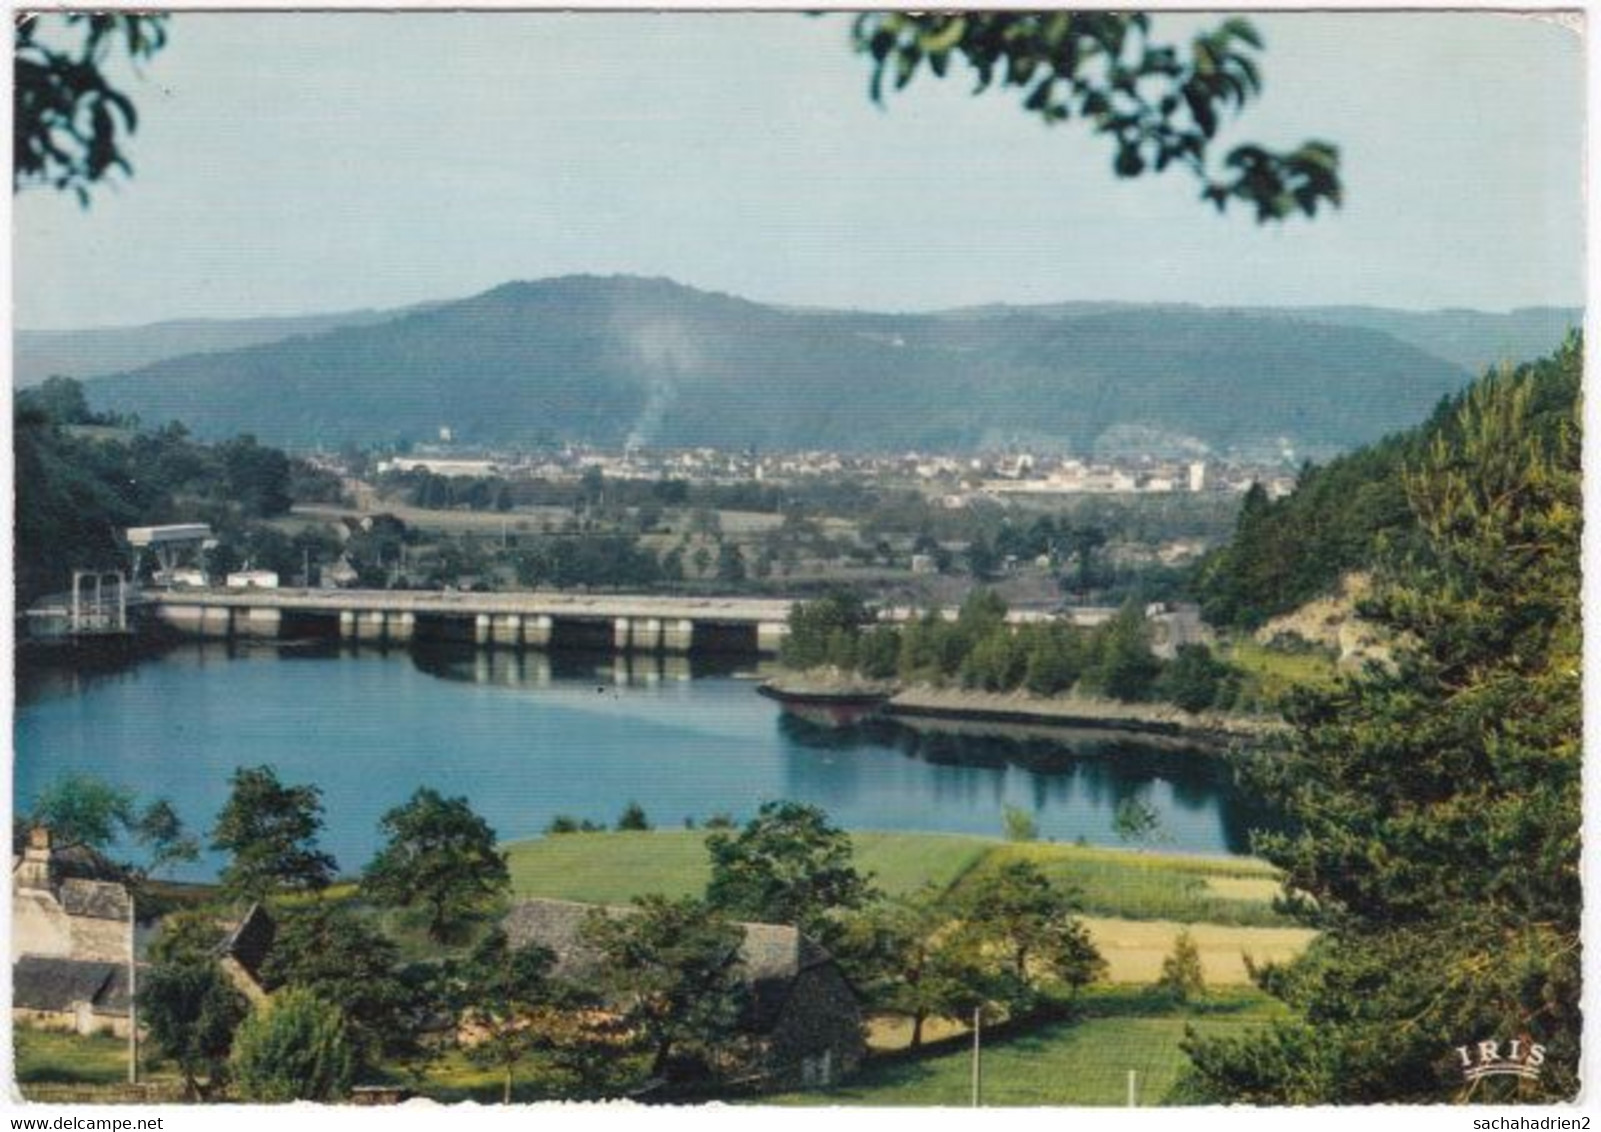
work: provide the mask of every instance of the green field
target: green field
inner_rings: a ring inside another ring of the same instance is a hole
[[[149,1048],[141,1048],[140,1084],[128,1084],[128,1040],[107,1034],[84,1036],[18,1024],[13,1027],[15,1085],[24,1098],[32,1102],[59,1104],[98,1103],[175,1103],[183,1098],[183,1084],[175,1066],[154,1056]]]
[[[1124,1106],[1128,1100],[1128,1073],[1134,1070],[1138,1104],[1155,1106],[1166,1102],[1186,1060],[1179,1046],[1188,1025],[1205,1036],[1236,1034],[1279,1016],[1283,1008],[1259,991],[1233,991],[1185,1008],[1174,1008],[1139,992],[1109,990],[1087,996],[1086,1009],[1092,1016],[1075,1021],[1052,1022],[1012,1035],[997,1031],[983,1047],[981,1101],[986,1106]],[[972,1054],[968,1038],[961,1035],[918,1057],[904,1056],[873,1058],[848,1083],[837,1088],[763,1098],[760,1103],[797,1105],[968,1106],[971,1102]]]
[[[1263,862],[1247,859],[1202,858],[1047,843],[1011,843],[992,838],[916,833],[853,832],[856,865],[888,893],[907,892],[929,882],[944,888],[1014,859],[1032,860],[1054,880],[1077,888],[1087,914],[1142,920],[1166,920],[1280,928],[1292,923],[1271,908],[1273,870]],[[514,895],[609,903],[625,902],[648,893],[681,896],[703,893],[709,873],[704,832],[676,830],[641,833],[564,834],[508,845]]]
[[[1018,1033],[993,1031],[984,1042],[982,1102],[991,1106],[1119,1106],[1126,1103],[1129,1071],[1135,1070],[1139,1104],[1156,1105],[1165,1101],[1185,1061],[1179,1046],[1188,1025],[1206,1036],[1237,1033],[1277,1017],[1283,1008],[1259,992],[1238,990],[1210,995],[1203,1003],[1176,1009],[1141,991],[1102,989],[1085,995],[1086,1018],[1040,1025]],[[850,1082],[836,1089],[758,1097],[754,1103],[768,1105],[967,1106],[971,1099],[971,1047],[966,1035],[958,1035],[915,1057],[903,1055],[873,1057]],[[137,1099],[125,1093],[126,1043],[119,1039],[50,1033],[17,1027],[16,1081],[29,1099],[113,1103]],[[502,1081],[499,1071],[472,1066],[454,1050],[429,1068],[419,1092],[445,1103],[467,1100],[494,1105],[501,1099]],[[514,1102],[527,1103],[559,1095],[565,1079],[536,1057],[518,1069],[513,1092]],[[176,1099],[176,1080],[167,1082],[170,1100]]]
[[[1043,843],[998,844],[973,872],[974,877],[1012,860],[1029,860],[1054,881],[1078,890],[1082,910],[1087,914],[1141,920],[1170,920],[1245,926],[1278,927],[1291,926],[1293,921],[1272,909],[1276,875],[1267,863],[1251,859],[1190,857]]]
[[[570,833],[506,845],[514,897],[540,897],[603,903],[626,903],[635,897],[650,894],[679,897],[703,893],[709,872],[703,834],[689,831]]]
[[[128,1072],[128,1040],[104,1034],[85,1037],[19,1025],[14,1028],[15,1080],[22,1085],[38,1082],[66,1084],[117,1084],[126,1081]]]
[[[675,897],[703,894],[710,873],[704,831],[671,831],[563,834],[508,845],[513,895],[621,904],[644,894],[659,894]],[[888,892],[905,892],[930,881],[946,887],[975,865],[999,843],[983,838],[925,834],[852,833],[857,868],[874,876],[875,883]]]
[[[991,839],[967,836],[901,833],[853,832],[851,836],[857,864],[862,871],[872,874],[875,885],[892,894],[908,892],[930,883],[942,888],[948,887],[978,865],[997,844]]]

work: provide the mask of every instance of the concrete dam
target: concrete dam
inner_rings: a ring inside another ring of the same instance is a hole
[[[780,599],[519,593],[476,593],[370,590],[212,589],[146,591],[141,606],[155,623],[181,635],[220,639],[336,639],[359,643],[404,645],[413,642],[453,642],[514,649],[583,648],[676,655],[694,652],[736,652],[775,655],[787,631],[792,601]]]

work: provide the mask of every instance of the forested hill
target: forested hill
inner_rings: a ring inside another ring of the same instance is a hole
[[[1442,404],[1425,423],[1307,471],[1292,494],[1272,502],[1257,488],[1247,494],[1232,542],[1209,556],[1199,565],[1196,584],[1205,618],[1215,624],[1253,628],[1330,590],[1344,572],[1376,565],[1382,555],[1404,555],[1414,547],[1418,529],[1406,495],[1405,470],[1420,467],[1424,453],[1436,442],[1455,445],[1455,415],[1465,392]],[[1582,381],[1582,341],[1576,332],[1554,355],[1518,368],[1515,376],[1532,382],[1532,418],[1538,431],[1576,427],[1575,409]]]
[[[82,378],[119,373],[182,355],[236,349],[300,336],[319,334],[345,326],[372,325],[400,317],[413,308],[394,310],[358,310],[298,316],[230,320],[220,319],[177,320],[140,326],[95,328],[78,330],[16,330],[14,337],[14,384],[18,389],[33,386],[54,375]]]
[[[568,277],[504,287],[387,321],[227,351],[176,358],[87,384],[95,409],[138,414],[147,424],[180,418],[203,438],[250,431],[266,442],[295,446],[430,440],[446,425],[462,443],[493,445],[547,442],[859,450],[961,450],[1014,443],[1091,453],[1121,450],[1325,456],[1377,438],[1418,419],[1471,378],[1467,370],[1376,330],[1200,309],[1106,309],[1067,319],[1019,311],[992,318],[858,314],[776,308],[653,279]]]
[[[1212,312],[1372,330],[1383,333],[1476,375],[1505,362],[1516,363],[1545,355],[1558,346],[1569,332],[1583,326],[1583,312],[1581,308],[1533,307],[1497,313],[1465,309],[1414,311],[1354,305],[1274,308],[1259,307],[1211,308]],[[1073,302],[1030,306],[996,305],[957,309],[944,313],[952,319],[990,319],[1020,314],[1067,319],[1114,312],[1195,312],[1209,309],[1191,304],[1154,305],[1121,303]]]

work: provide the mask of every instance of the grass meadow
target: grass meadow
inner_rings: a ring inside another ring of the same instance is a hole
[[[1085,991],[1065,1016],[989,1033],[984,1042],[982,1101],[987,1105],[1120,1106],[1127,1103],[1130,1070],[1141,1105],[1168,1102],[1185,1060],[1180,1046],[1188,1027],[1202,1034],[1227,1034],[1267,1023],[1283,1009],[1249,983],[1245,956],[1256,962],[1291,959],[1314,937],[1273,908],[1279,882],[1268,864],[1250,859],[1201,857],[967,836],[854,831],[855,862],[887,893],[909,892],[927,884],[954,891],[1012,860],[1027,860],[1079,893],[1085,923],[1109,965],[1107,981]],[[704,830],[564,834],[508,844],[513,898],[544,897],[598,903],[623,903],[654,892],[676,898],[703,893],[709,873]],[[955,1021],[930,1019],[922,1052],[905,1050],[910,1026],[898,1016],[869,1019],[870,1059],[851,1081],[832,1089],[757,1098],[757,1103],[937,1106],[971,1104],[970,1034]],[[108,1037],[84,1038],[17,1027],[15,1081],[30,1100],[127,1102],[125,1041]],[[441,1101],[499,1101],[503,1079],[452,1052],[431,1067],[418,1091]],[[1209,989],[1200,1000],[1182,1005],[1149,990],[1178,932],[1187,928],[1198,946]],[[350,903],[396,939],[406,959],[437,955],[416,913],[366,908],[354,884],[344,883],[320,898]],[[563,1074],[536,1058],[518,1071],[512,1096],[522,1103],[557,1094]],[[174,1088],[171,1067],[150,1066],[158,1087]]]

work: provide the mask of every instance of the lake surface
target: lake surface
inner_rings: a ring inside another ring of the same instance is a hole
[[[360,869],[377,849],[379,817],[422,785],[467,798],[505,840],[537,835],[559,813],[611,824],[630,799],[639,801],[657,826],[674,827],[721,812],[744,821],[765,800],[784,798],[816,804],[843,828],[1001,834],[1003,806],[1017,806],[1035,816],[1042,837],[1117,845],[1113,812],[1127,796],[1144,799],[1160,816],[1162,849],[1207,854],[1245,853],[1251,827],[1269,819],[1237,792],[1221,762],[1192,751],[1161,751],[1136,742],[1064,733],[1066,743],[923,734],[890,723],[836,733],[789,718],[728,667],[688,661],[494,652],[246,649],[197,644],[101,672],[28,669],[19,674],[15,729],[14,789],[23,811],[42,787],[66,772],[85,771],[135,790],[143,801],[168,796],[192,830],[207,831],[227,798],[229,776],[236,767],[272,763],[284,783],[314,783],[322,789],[327,824],[321,843],[349,873]],[[221,858],[213,854],[184,874],[193,879],[214,875]]]

